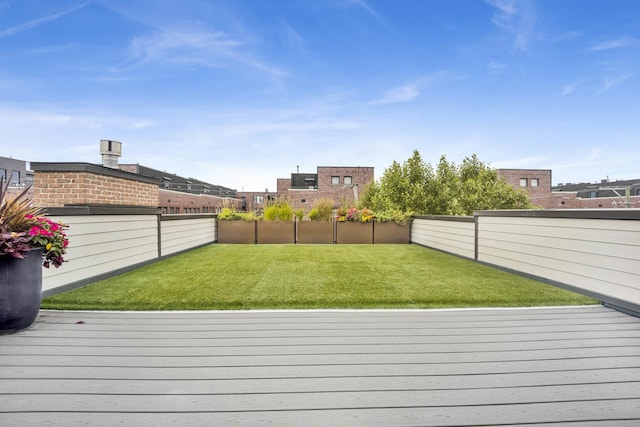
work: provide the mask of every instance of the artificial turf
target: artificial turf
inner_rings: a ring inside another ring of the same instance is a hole
[[[226,309],[416,308],[538,306],[595,304],[596,300],[549,285],[416,245],[235,245],[212,244],[88,286],[43,299],[42,308],[55,309],[116,310],[193,310]]]

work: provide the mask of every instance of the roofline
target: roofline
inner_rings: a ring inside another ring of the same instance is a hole
[[[96,164],[75,162],[30,162],[31,169],[35,172],[84,172],[130,180],[158,185],[161,183],[161,180],[118,169],[111,168]]]

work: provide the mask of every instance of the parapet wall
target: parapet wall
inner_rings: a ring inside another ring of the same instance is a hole
[[[48,207],[58,207],[82,204],[94,204],[155,207],[159,206],[158,181],[152,178],[144,177],[136,174],[87,163],[34,163],[30,164],[34,172],[34,202],[37,206]]]
[[[595,209],[565,210],[550,210],[478,211],[472,217],[453,217],[417,216],[412,223],[412,242],[475,260],[482,263],[532,277],[588,295],[614,306],[640,313],[640,209]]]

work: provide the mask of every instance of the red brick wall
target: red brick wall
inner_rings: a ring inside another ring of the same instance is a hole
[[[201,194],[192,194],[163,189],[159,189],[159,205],[162,209],[162,214],[179,214],[208,213],[216,213],[220,211],[222,207],[229,205],[240,209],[241,201],[238,199],[225,198],[217,196]]]
[[[157,207],[159,203],[158,190],[158,185],[140,181],[82,171],[74,172],[67,172],[35,171],[34,176],[34,205],[46,207],[59,207],[70,204],[106,204],[136,206],[146,206]]]
[[[354,190],[352,186],[357,186],[358,197],[359,197],[365,185],[374,180],[374,167],[318,167],[318,198],[332,198],[337,206],[341,206],[344,202],[348,205],[354,203]],[[350,185],[344,185],[344,176],[350,176],[352,180]],[[332,184],[332,179],[333,175],[339,177],[339,184]]]
[[[278,194],[282,194],[289,190],[291,187],[291,179],[289,178],[278,178],[277,181],[277,192]]]
[[[552,170],[532,169],[497,169],[498,176],[506,180],[510,185],[516,189],[523,189],[532,197],[541,195],[545,195],[551,192],[552,180]],[[527,183],[526,187],[522,187],[520,181],[522,178],[526,179]],[[532,179],[537,179],[539,184],[535,187],[531,185]]]
[[[549,209],[571,208],[575,208],[579,209],[584,208],[588,209],[607,208],[625,208],[626,197],[610,197],[588,198],[578,198],[574,192],[553,192],[540,199],[536,205]],[[630,196],[631,207],[640,207],[640,196]]]

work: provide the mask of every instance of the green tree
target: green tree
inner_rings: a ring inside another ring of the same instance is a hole
[[[409,212],[417,214],[452,215],[470,215],[476,210],[507,209],[523,209],[532,207],[525,192],[513,189],[507,182],[499,178],[496,171],[478,159],[475,154],[464,159],[460,167],[449,161],[442,155],[436,169],[423,161],[418,150],[414,150],[413,155],[401,165],[395,161],[385,171],[379,182],[373,182],[366,186],[361,197],[361,205],[368,206],[378,212],[389,212],[394,211]]]

